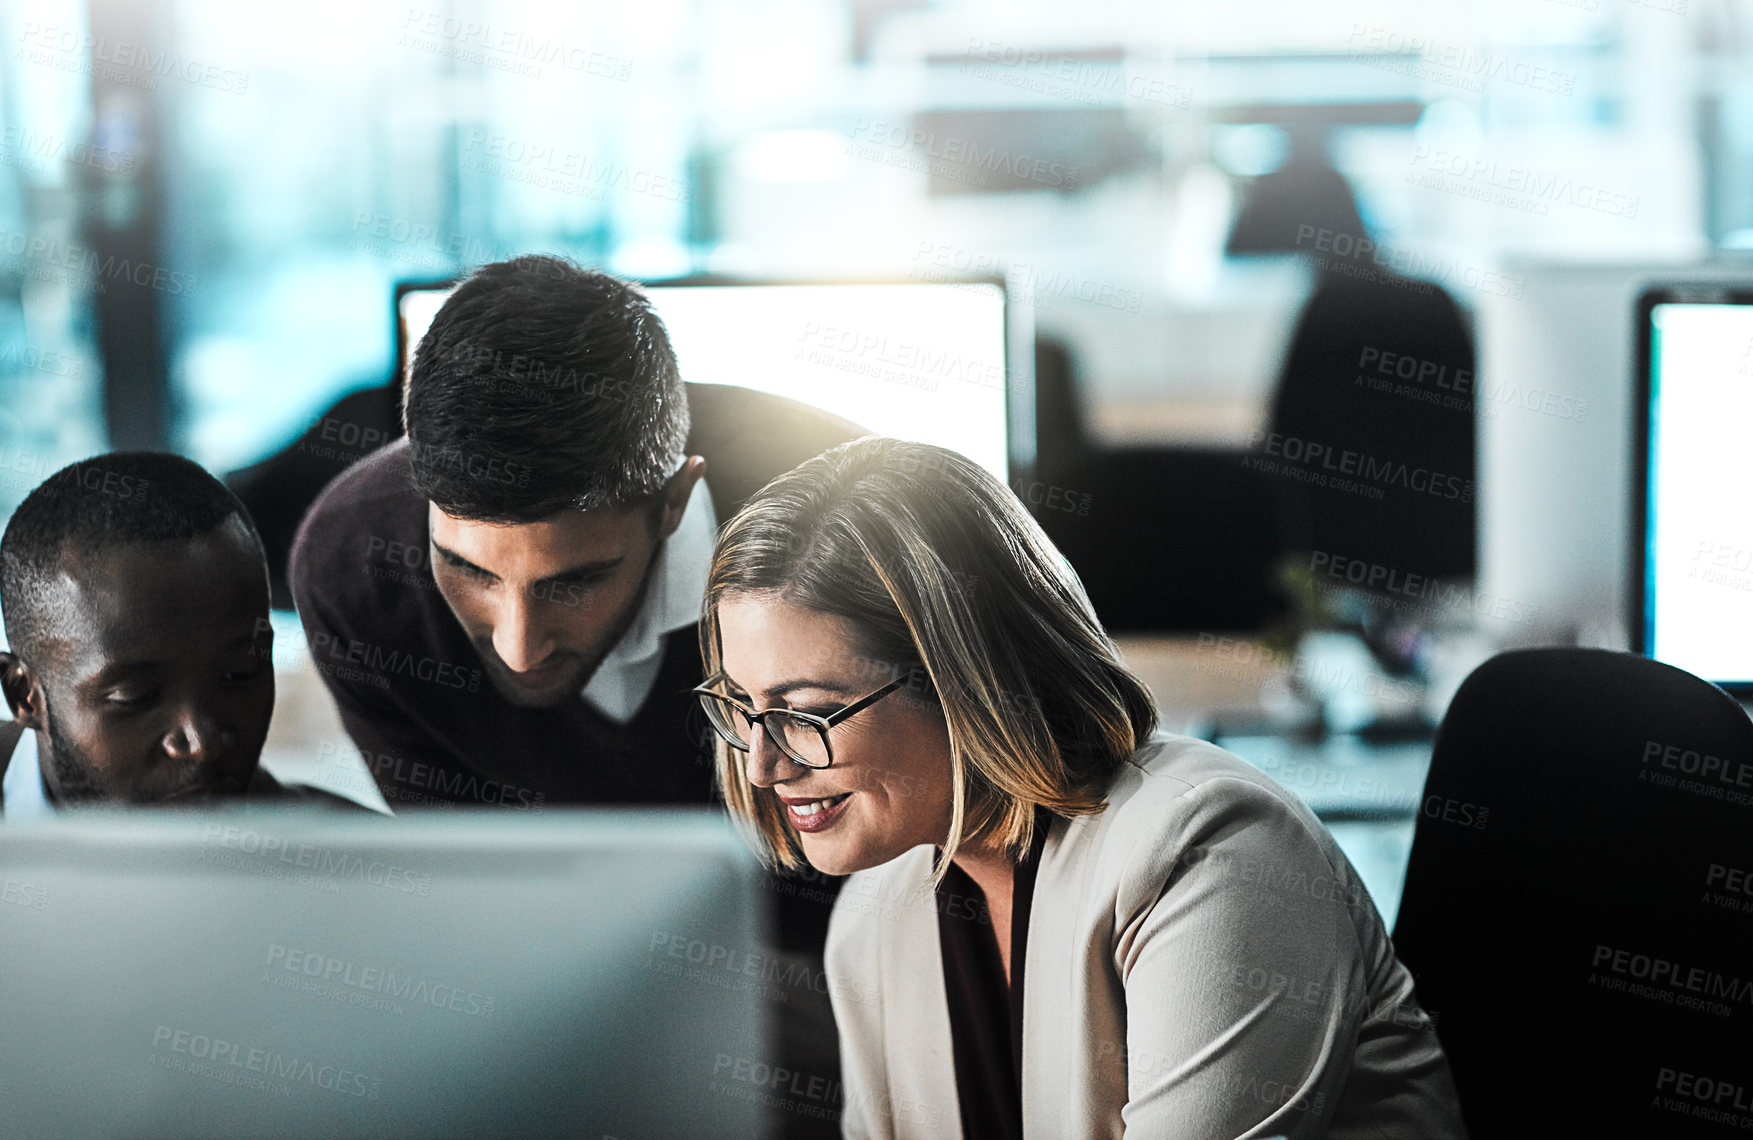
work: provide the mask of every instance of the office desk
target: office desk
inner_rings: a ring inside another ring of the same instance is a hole
[[[1418,805],[1430,756],[1430,743],[1371,746],[1342,735],[1311,744],[1269,734],[1222,735],[1221,745],[1252,763],[1305,800],[1323,820],[1357,870],[1390,928],[1397,910]],[[1116,636],[1124,659],[1156,696],[1161,725],[1170,731],[1209,738],[1215,714],[1255,720],[1267,717],[1269,688],[1282,682],[1288,669],[1282,658],[1261,650],[1222,648],[1209,637]],[[319,786],[380,810],[388,810],[341,726],[331,700],[309,658],[295,616],[276,612],[276,661],[279,698],[263,758],[264,766],[281,779]]]
[[[1396,916],[1432,748],[1430,741],[1371,744],[1349,735],[1331,735],[1313,742],[1265,732],[1212,733],[1215,718],[1245,722],[1267,720],[1270,688],[1283,682],[1290,667],[1282,655],[1219,648],[1207,637],[1122,636],[1115,639],[1129,667],[1147,684],[1156,699],[1163,728],[1209,739],[1253,764],[1304,801],[1326,825],[1359,874],[1390,931]]]
[[[1431,758],[1430,742],[1369,745],[1349,736],[1333,736],[1319,742],[1304,742],[1269,736],[1220,736],[1216,743],[1250,762],[1301,798],[1321,818],[1359,874],[1391,931],[1404,883],[1416,819]]]

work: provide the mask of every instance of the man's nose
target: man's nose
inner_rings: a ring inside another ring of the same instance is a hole
[[[536,606],[526,592],[507,590],[495,623],[492,638],[493,649],[509,669],[515,672],[526,672],[543,664],[553,651],[553,639],[538,619]]]
[[[198,710],[189,710],[179,717],[162,741],[164,752],[173,759],[201,764],[211,762],[225,753],[234,741],[235,734],[212,716]]]

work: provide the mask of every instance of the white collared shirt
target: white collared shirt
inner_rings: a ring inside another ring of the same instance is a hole
[[[2,810],[7,821],[48,818],[55,814],[55,810],[48,798],[42,776],[37,746],[37,732],[27,729],[20,735],[0,787],[0,795],[4,801]]]
[[[717,521],[705,477],[695,483],[677,530],[665,540],[648,575],[647,591],[632,624],[611,650],[581,694],[585,701],[605,716],[622,725],[631,719],[644,703],[661,668],[665,636],[699,621],[717,530]]]

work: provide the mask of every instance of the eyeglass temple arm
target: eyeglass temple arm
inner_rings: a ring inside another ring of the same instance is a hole
[[[907,682],[913,674],[909,671],[872,693],[826,718],[824,722],[827,726],[831,727],[869,706]]]

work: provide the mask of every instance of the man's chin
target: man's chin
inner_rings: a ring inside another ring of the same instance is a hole
[[[503,698],[515,706],[527,708],[554,708],[579,695],[588,681],[588,674],[594,670],[580,669],[570,672],[559,680],[535,687],[523,684],[500,666],[490,665],[486,672],[490,682]]]
[[[166,791],[153,793],[134,801],[136,806],[199,807],[225,803],[243,798],[247,794],[248,781],[222,780],[182,786]]]

